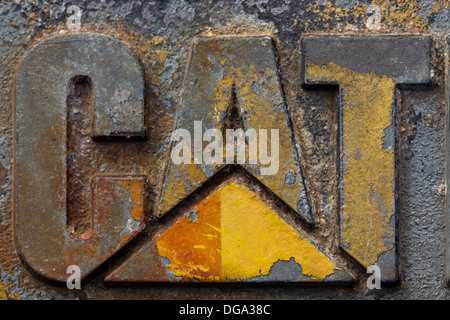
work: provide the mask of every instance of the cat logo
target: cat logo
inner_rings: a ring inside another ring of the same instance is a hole
[[[395,283],[398,278],[396,258],[397,146],[397,92],[404,88],[421,90],[431,82],[431,37],[423,35],[304,35],[301,39],[301,70],[298,74],[299,88],[312,91],[327,85],[338,88],[338,110],[337,193],[339,197],[339,234],[328,234],[338,240],[335,245],[324,236],[318,238],[315,231],[324,227],[313,202],[314,182],[306,176],[301,141],[292,115],[293,103],[286,98],[274,39],[269,36],[204,36],[193,39],[173,128],[177,135],[166,147],[164,164],[153,162],[156,142],[164,139],[149,129],[157,119],[149,116],[150,101],[146,73],[137,55],[128,44],[106,35],[80,32],[48,39],[34,46],[21,61],[15,81],[15,173],[14,200],[15,234],[18,252],[28,267],[43,278],[66,282],[68,266],[77,265],[83,279],[134,244],[132,253],[126,255],[104,278],[109,284],[172,282],[297,282],[333,284],[351,284],[355,278],[346,266],[351,259],[365,269],[376,264],[383,283]],[[150,179],[148,173],[153,166],[161,167],[159,179]],[[185,145],[179,144],[183,135],[199,138]],[[225,139],[228,147],[223,153],[219,147]],[[184,161],[171,161],[173,153]]]

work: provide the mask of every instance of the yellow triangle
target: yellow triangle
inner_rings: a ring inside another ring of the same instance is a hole
[[[195,220],[187,215],[178,220],[175,224],[157,238],[157,247],[160,256],[170,261],[168,267],[174,276],[181,277],[185,280],[193,279],[207,281],[228,281],[251,280],[261,276],[268,276],[273,266],[279,261],[294,262],[300,266],[300,275],[311,281],[323,281],[328,276],[341,269],[335,263],[283,219],[270,207],[266,204],[250,189],[234,180],[228,180],[199,204],[195,209]]]

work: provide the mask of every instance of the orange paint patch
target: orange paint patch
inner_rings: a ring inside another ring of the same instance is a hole
[[[132,206],[131,215],[134,219],[139,221],[143,221],[144,215],[144,187],[142,178],[139,179],[133,178],[127,179],[118,180],[118,184],[126,189],[130,194],[130,198]]]
[[[213,280],[220,276],[221,266],[220,241],[220,198],[216,195],[212,195],[196,207],[197,217],[193,214],[182,218],[158,238],[157,244],[158,250],[160,255],[170,260],[170,269],[175,276],[181,276],[189,278],[193,278],[209,280]]]

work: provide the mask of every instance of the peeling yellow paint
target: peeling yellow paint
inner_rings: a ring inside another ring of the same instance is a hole
[[[310,281],[322,281],[329,275],[340,269],[335,264],[295,229],[284,221],[273,209],[268,206],[249,189],[245,186],[230,179],[197,206],[197,219],[193,223],[188,217],[184,217],[157,239],[157,245],[160,255],[166,258],[171,262],[168,267],[175,276],[206,281],[232,281],[268,275],[271,268],[277,261],[289,261],[292,257],[302,268],[303,274],[311,278]]]
[[[5,285],[2,284],[1,279],[0,280],[0,300],[21,300],[20,294],[10,292],[10,288],[14,286],[14,283],[12,283]]]
[[[277,117],[271,112],[273,101],[283,101],[282,93],[278,81],[268,81],[268,79],[274,80],[278,78],[274,69],[266,68],[263,76],[257,71],[254,65],[238,67],[232,67],[230,72],[220,81],[214,89],[214,93],[217,104],[217,117],[220,119],[228,107],[230,94],[230,88],[234,82],[238,91],[239,99],[239,106],[247,109],[259,116],[249,117],[247,125],[248,128],[262,128],[269,129],[274,128],[279,130],[279,162],[281,166],[277,174],[264,176],[264,184],[271,186],[277,186],[277,195],[293,208],[297,208],[297,203],[299,199],[298,188],[293,191],[292,186],[284,184],[284,177],[287,172],[297,173],[298,170],[293,151],[293,147],[290,130],[288,126],[286,117]],[[252,91],[251,86],[256,83],[260,85],[263,80],[271,93],[270,100],[259,94]],[[268,135],[267,144],[267,149],[271,151],[271,140]],[[222,130],[223,122],[219,121],[217,129]],[[218,60],[223,65],[227,64],[227,59]],[[246,154],[246,163],[249,163],[248,152]],[[258,163],[262,162],[258,154]]]
[[[367,12],[370,5],[377,6],[380,8],[380,29],[373,31],[380,32],[390,32],[400,30],[411,32],[424,32],[428,27],[428,17],[433,13],[448,6],[448,0],[442,1],[436,4],[433,10],[425,17],[418,16],[420,6],[416,0],[395,0],[391,1],[381,0],[375,0],[370,3],[357,3],[347,9],[339,7],[331,2],[326,2],[325,4],[317,3],[310,3],[307,7],[307,11],[314,14],[314,18],[306,21],[305,30],[314,30],[319,23],[321,31],[335,31],[354,30],[359,25],[366,22],[372,14]]]
[[[217,60],[227,71],[223,78],[219,80],[213,89],[215,107],[211,108],[212,116],[215,120],[217,130],[222,131],[224,123],[222,120],[229,106],[232,86],[236,86],[239,108],[247,110],[254,115],[247,118],[245,127],[256,129],[264,129],[268,130],[267,150],[271,150],[271,129],[277,129],[279,134],[279,159],[280,167],[277,174],[260,177],[258,172],[251,172],[266,185],[276,192],[278,196],[296,210],[299,199],[299,186],[301,182],[298,176],[299,169],[295,157],[295,151],[292,141],[292,134],[288,125],[286,115],[280,113],[274,114],[273,109],[274,101],[284,101],[276,70],[269,68],[259,72],[252,64],[236,67],[236,61],[232,61],[220,55]],[[161,205],[161,211],[164,213],[189,194],[190,190],[185,190],[186,185],[184,181],[196,181],[200,184],[207,179],[200,166],[189,164],[180,164],[176,170],[168,171],[164,201]],[[292,185],[284,184],[285,176],[289,171],[297,177],[296,183]],[[267,88],[270,94],[257,94],[251,87],[256,84]],[[249,151],[247,147],[244,163],[249,164]],[[257,163],[262,163],[258,153]],[[226,160],[226,150],[223,155]],[[195,158],[192,152],[191,159]],[[182,180],[178,177],[182,174]]]
[[[190,164],[179,164],[179,171],[173,172],[168,172],[167,181],[170,181],[170,183],[166,183],[166,187],[165,196],[161,205],[161,211],[164,213],[179,202],[185,195],[189,195],[190,192],[186,189],[186,185],[185,180],[196,181],[206,181],[206,176],[204,172],[198,166]],[[178,176],[179,172],[183,173],[183,179]],[[194,156],[192,152],[191,158],[193,163]]]
[[[434,15],[440,11],[441,10],[450,9],[450,0],[436,0],[433,9],[427,14],[427,18],[428,18]]]
[[[268,275],[271,267],[279,260],[288,261],[293,257],[297,263],[301,265],[303,274],[310,277],[316,281],[322,281],[338,267],[313,245],[299,234],[293,227],[289,225],[272,209],[266,205],[252,192],[246,187],[233,181],[231,181],[217,191],[221,200],[222,276],[226,279],[247,279],[261,275]]]
[[[214,83],[210,83],[212,89],[205,89],[206,83],[196,80],[198,84],[189,91],[190,98],[201,96],[210,107],[207,111],[207,116],[200,114],[196,115],[199,119],[207,117],[211,127],[223,132],[225,123],[224,119],[230,104],[232,87],[236,88],[237,106],[241,111],[245,129],[251,128],[256,131],[258,141],[261,139],[259,129],[267,129],[267,149],[269,154],[272,147],[271,129],[278,130],[279,141],[277,172],[271,175],[261,175],[261,168],[268,168],[271,164],[262,164],[260,154],[257,154],[256,165],[249,166],[249,147],[245,153],[245,168],[291,207],[296,210],[300,197],[306,194],[296,157],[296,151],[292,139],[292,133],[288,123],[288,115],[285,111],[284,98],[276,68],[271,64],[258,68],[245,57],[231,59],[224,53],[219,41],[218,43],[203,44],[196,47],[195,56],[191,62],[196,66],[200,63],[202,67],[213,67],[212,59],[223,69],[223,73]],[[158,210],[159,215],[164,214],[185,198],[194,190],[205,182],[211,176],[206,176],[203,166],[191,163],[174,166],[170,164],[165,177],[165,184]],[[225,165],[227,155],[224,149],[222,164],[215,164],[208,174],[214,174]],[[294,178],[294,182],[290,184],[285,184],[285,178],[288,173]],[[186,128],[192,128],[192,123],[186,124]],[[194,159],[194,150],[191,150],[191,159]],[[278,105],[281,110],[275,110]],[[269,50],[266,54],[272,54]],[[224,147],[226,142],[224,138]]]
[[[336,82],[340,84],[342,121],[342,147],[344,154],[343,164],[341,169],[343,184],[341,198],[342,204],[341,241],[348,252],[358,260],[365,267],[375,263],[381,254],[393,248],[395,240],[395,227],[390,224],[390,219],[394,211],[395,191],[394,187],[395,173],[394,147],[384,149],[382,139],[385,135],[385,129],[392,125],[392,115],[394,103],[395,85],[394,81],[388,77],[375,75],[375,73],[361,74],[339,66],[331,62],[327,65],[321,66],[311,63],[307,66],[307,78],[322,82]]]

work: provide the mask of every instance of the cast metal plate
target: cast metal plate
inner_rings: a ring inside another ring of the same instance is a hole
[[[63,1],[17,0],[0,3],[0,53],[0,299],[100,298],[374,298],[449,298],[448,209],[446,202],[448,150],[448,17],[450,6],[442,1],[426,0],[402,1],[278,1],[216,2],[71,1],[80,13],[73,14]],[[226,151],[227,129],[245,132],[243,153],[234,145]],[[82,288],[77,290],[66,287],[72,265],[80,268]],[[173,132],[190,133],[192,148],[180,149],[180,136],[173,140]],[[381,290],[370,287],[373,266],[380,268]],[[185,163],[173,161],[182,149]],[[221,149],[223,161],[211,163]],[[260,143],[265,134],[269,142]]]

